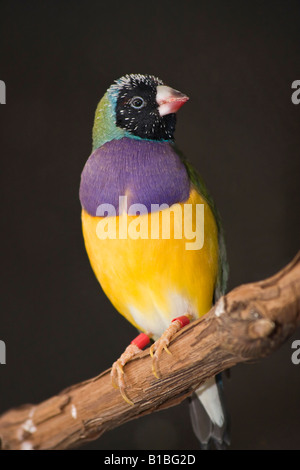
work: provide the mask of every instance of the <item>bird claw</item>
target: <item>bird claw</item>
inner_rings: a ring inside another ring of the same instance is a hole
[[[165,344],[164,349],[169,355],[172,355],[171,351],[170,351],[166,345]]]
[[[124,352],[116,362],[112,365],[111,374],[111,381],[112,385],[115,389],[119,389],[120,393],[126,403],[127,402],[130,406],[135,404],[130,400],[125,391],[126,387],[124,376],[124,372],[123,368],[127,362],[140,352],[140,350],[135,344],[130,344]]]
[[[160,376],[158,368],[159,360],[163,350],[165,350],[167,354],[172,355],[172,354],[168,347],[172,338],[183,326],[180,320],[184,317],[178,317],[178,319],[174,319],[172,322],[162,335],[150,348],[150,355],[152,359],[152,371],[155,377],[159,380]],[[111,371],[111,379],[113,387],[119,390],[124,400],[131,405],[135,404],[130,400],[125,391],[126,387],[123,368],[128,361],[142,350],[137,345],[132,342],[120,357],[113,365]],[[188,319],[191,315],[187,315]]]
[[[152,363],[152,372],[157,379],[160,379],[160,375],[158,371],[157,370],[158,360],[159,359],[155,358]]]
[[[158,380],[160,376],[158,369],[158,362],[162,352],[164,350],[170,355],[172,355],[171,351],[168,348],[169,344],[175,333],[181,329],[181,324],[177,320],[172,322],[162,335],[150,348],[150,355],[152,358],[152,372]]]

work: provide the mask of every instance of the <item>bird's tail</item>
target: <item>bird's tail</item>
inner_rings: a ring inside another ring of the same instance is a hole
[[[195,391],[189,400],[190,415],[194,432],[200,442],[202,449],[225,449],[230,445],[229,424],[229,418],[226,412],[224,401],[222,380],[220,375],[209,379]]]

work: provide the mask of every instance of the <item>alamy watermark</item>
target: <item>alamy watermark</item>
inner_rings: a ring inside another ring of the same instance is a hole
[[[291,88],[297,90],[293,92],[291,96],[291,100],[293,104],[298,105],[300,102],[300,80],[296,80],[292,82]]]
[[[4,81],[2,80],[0,80],[0,104],[6,104],[6,86]]]
[[[300,363],[300,340],[294,340],[291,346],[292,349],[296,349],[295,350],[292,354],[291,359],[293,364],[295,365],[299,365]]]
[[[204,204],[174,204],[170,206],[167,204],[151,204],[151,209],[149,215],[146,205],[138,203],[132,204],[128,209],[127,200],[127,196],[119,196],[119,214],[118,225],[116,220],[117,211],[114,205],[106,203],[98,206],[96,216],[103,218],[97,224],[96,231],[98,238],[102,240],[107,239],[125,239],[129,238],[134,240],[139,239],[181,239],[190,240],[185,242],[185,246],[186,250],[199,250],[203,247],[204,241]],[[128,216],[136,216],[129,219]]]
[[[0,365],[2,364],[6,364],[6,345],[4,341],[2,340],[0,340]]]

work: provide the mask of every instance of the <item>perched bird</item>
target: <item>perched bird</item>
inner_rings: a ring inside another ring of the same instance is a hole
[[[132,403],[126,393],[123,366],[151,340],[155,341],[150,350],[153,360],[153,372],[158,377],[158,361],[163,351],[168,352],[168,345],[175,332],[189,322],[207,313],[213,304],[225,291],[227,278],[227,264],[223,232],[217,210],[199,174],[178,150],[174,142],[174,135],[177,110],[189,99],[186,95],[165,85],[160,79],[151,75],[131,74],[120,78],[110,86],[97,106],[93,130],[93,151],[85,165],[81,176],[80,197],[82,208],[82,225],[85,245],[93,270],[104,291],[117,310],[141,332],[114,364],[112,368],[112,380],[128,403]],[[228,443],[227,418],[224,410],[221,389],[212,377],[192,395],[190,406],[193,428],[204,448],[222,448]]]

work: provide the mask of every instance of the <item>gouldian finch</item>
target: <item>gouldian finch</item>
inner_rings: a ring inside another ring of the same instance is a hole
[[[132,403],[126,392],[123,366],[151,340],[155,341],[149,350],[153,358],[153,372],[159,378],[159,360],[162,354],[169,351],[168,346],[174,334],[188,323],[202,316],[209,311],[212,305],[225,291],[228,274],[223,232],[217,210],[199,174],[175,146],[174,137],[177,110],[189,99],[186,95],[164,84],[162,80],[151,75],[129,74],[118,79],[109,87],[97,107],[93,130],[93,150],[82,171],[80,189],[80,199],[82,207],[82,227],[86,250],[93,270],[104,292],[118,311],[139,330],[140,334],[112,366],[112,380],[128,403]],[[213,377],[200,387],[189,400],[193,428],[203,448],[223,448],[228,442],[227,421],[220,388]]]

